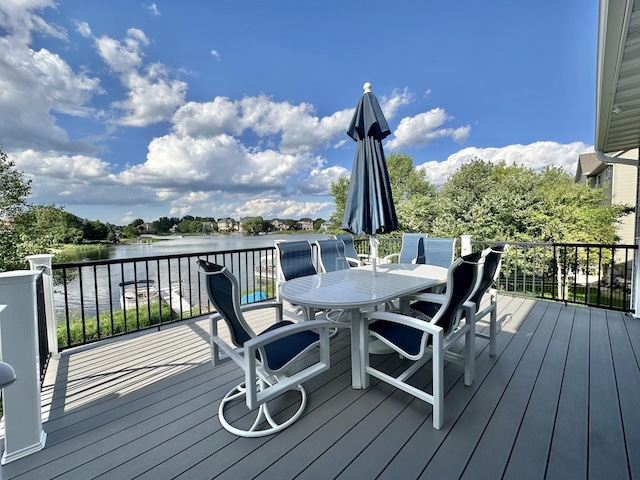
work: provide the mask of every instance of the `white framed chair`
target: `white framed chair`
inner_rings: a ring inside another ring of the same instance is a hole
[[[341,240],[335,239],[330,239],[328,240],[317,240],[315,243],[318,249],[320,266],[322,271],[329,272],[351,268],[349,260],[346,256],[344,244]]]
[[[400,253],[395,253],[388,255],[383,258],[381,263],[392,263],[395,261],[398,263],[415,263],[418,256],[418,251],[419,241],[427,237],[427,234],[423,233],[404,233],[402,236],[402,241]]]
[[[242,308],[240,302],[240,289],[236,277],[225,267],[201,259],[197,261],[198,271],[205,277],[208,298],[218,312],[210,316],[212,365],[215,367],[233,360],[244,372],[244,382],[232,388],[221,401],[218,411],[219,421],[226,430],[236,435],[246,437],[259,437],[269,435],[285,429],[301,416],[306,405],[307,397],[301,383],[327,370],[330,365],[330,357],[328,328],[332,326],[331,322],[319,320],[296,323],[282,320],[282,304],[275,302],[256,304]],[[244,319],[243,312],[261,308],[274,308],[276,313],[276,323],[261,333],[255,334]],[[278,418],[281,413],[275,414],[269,410],[269,401],[293,389],[300,393],[300,406],[283,420]],[[243,399],[256,418],[244,428],[227,419],[225,406]],[[318,357],[314,363],[305,362],[305,367],[296,371],[293,363],[309,352]],[[219,335],[218,324],[222,320],[228,327],[231,345]]]
[[[492,287],[497,279],[498,279],[501,267],[502,257],[508,250],[508,245],[504,244],[487,248],[482,252],[462,257],[472,260],[483,254],[485,258],[482,277],[476,291],[470,300],[476,307],[475,319],[476,323],[489,315],[489,334],[482,332],[476,332],[476,336],[489,339],[489,354],[493,357],[496,353],[497,319],[497,289]],[[432,317],[439,307],[439,304],[426,301],[418,301],[410,305],[412,312],[418,312],[428,318]],[[488,305],[481,310],[482,304],[485,294],[489,294]]]
[[[365,358],[365,372],[428,403],[433,404],[433,427],[440,430],[444,421],[444,360],[463,365],[465,369],[464,378],[465,385],[469,386],[473,384],[475,376],[475,305],[469,301],[477,289],[483,271],[484,257],[480,257],[475,263],[458,257],[449,268],[447,276],[447,294],[420,294],[421,299],[437,303],[439,307],[434,316],[427,321],[400,313],[376,312],[365,314],[364,318],[370,322],[366,333],[376,338],[412,362],[403,372],[395,376],[373,367],[369,363],[368,342],[365,342],[366,353]],[[416,372],[430,360],[432,361],[432,394],[411,385],[408,381]],[[464,354],[453,353],[451,349],[464,336]]]
[[[338,234],[333,236],[344,243],[345,252],[347,259],[351,266],[359,266],[365,263],[369,263],[370,259],[368,254],[362,254],[358,253],[355,247],[355,243],[352,234]]]
[[[275,242],[276,256],[276,296],[278,301],[280,301],[280,286],[286,281],[303,276],[317,274],[317,270],[313,261],[311,245],[308,241],[291,241],[279,240]],[[284,310],[284,314],[296,319],[309,319],[312,313],[300,307],[294,306],[295,310],[292,312],[286,309]]]
[[[419,238],[418,252],[415,263],[439,266],[448,268],[454,260],[455,254],[456,238],[447,238],[425,237],[420,239]]]

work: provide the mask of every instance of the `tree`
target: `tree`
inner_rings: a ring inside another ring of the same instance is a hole
[[[324,221],[322,218],[318,218],[313,221],[313,228],[315,231],[319,231]]]
[[[31,182],[24,179],[24,173],[15,169],[15,164],[0,148],[0,272],[25,267],[24,253],[19,249],[20,239],[15,229],[15,217],[27,209],[27,204],[26,200],[31,191]]]
[[[266,232],[266,226],[263,217],[259,216],[244,220],[242,227],[245,233],[256,235],[262,232]]]
[[[331,193],[334,200],[335,208],[329,219],[330,223],[330,231],[334,233],[342,233],[341,225],[343,220],[349,186],[349,177],[345,176],[340,176],[337,181],[331,183]]]

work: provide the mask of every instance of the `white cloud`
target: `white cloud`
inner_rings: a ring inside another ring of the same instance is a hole
[[[380,96],[380,104],[386,119],[388,120],[393,118],[401,107],[411,104],[414,98],[413,94],[409,92],[407,86],[402,90],[394,89],[390,97]]]
[[[432,110],[418,114],[412,117],[406,117],[401,120],[394,133],[393,138],[386,143],[385,147],[391,150],[397,150],[408,147],[424,146],[434,139],[444,137],[450,137],[459,143],[463,143],[469,135],[470,130],[470,126],[454,128],[444,128],[442,127],[445,122],[452,120],[442,108],[434,108]]]
[[[184,104],[187,90],[187,83],[176,79],[170,80],[168,68],[160,63],[152,63],[144,67],[142,47],[149,45],[149,41],[143,31],[135,28],[129,28],[124,40],[120,41],[104,36],[96,39],[96,46],[100,55],[108,66],[115,72],[119,74],[122,82],[128,91],[126,100],[114,102],[113,107],[123,111],[124,115],[115,122],[127,126],[143,127],[170,119],[178,107]]]
[[[8,31],[10,35],[15,35],[20,36],[29,35],[33,31],[61,39],[66,39],[66,32],[63,28],[48,23],[36,13],[47,8],[56,8],[56,3],[52,0],[3,0],[0,4],[0,28]]]
[[[214,49],[212,49],[210,53],[211,53],[211,55],[215,57],[218,61],[220,60],[220,56],[218,52]]]
[[[82,36],[86,38],[92,38],[92,33],[89,24],[86,22],[85,22],[78,21],[74,22],[76,26],[76,31]]]
[[[524,165],[535,170],[540,170],[548,166],[557,166],[572,174],[575,173],[579,154],[593,151],[593,146],[588,146],[581,142],[575,142],[568,144],[561,144],[549,141],[541,141],[526,145],[518,144],[494,148],[485,148],[469,147],[452,154],[444,161],[430,161],[416,167],[422,169],[426,172],[426,179],[435,184],[443,184],[447,178],[464,164],[468,163],[475,157],[491,163],[498,163],[504,160],[507,165],[515,164]]]
[[[152,14],[156,16],[160,16],[161,15],[155,3],[151,3],[151,4],[147,6],[147,8]]]
[[[217,97],[211,102],[200,103],[189,102],[177,110],[173,118],[175,133],[182,136],[210,136],[225,133],[240,135],[246,130],[250,130],[265,140],[269,140],[271,136],[279,136],[278,148],[281,153],[294,154],[309,152],[321,146],[328,145],[331,140],[345,131],[352,114],[352,110],[343,110],[322,118],[317,117],[311,104],[304,103],[293,105],[287,102],[276,102],[263,94],[256,97],[245,97],[238,101],[232,101],[225,97]]]
[[[77,74],[60,56],[45,49],[34,50],[29,47],[30,35],[19,34],[0,37],[0,127],[0,139],[11,139],[11,148],[29,148],[48,149],[53,148],[64,151],[87,152],[93,148],[85,142],[70,140],[66,132],[57,125],[54,111],[76,116],[90,116],[94,111],[86,106],[94,95],[104,93],[101,88],[99,79],[83,73]]]

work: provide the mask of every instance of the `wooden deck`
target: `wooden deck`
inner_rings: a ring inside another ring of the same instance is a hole
[[[43,390],[44,428],[48,436],[45,450],[3,466],[4,479],[96,478],[197,479],[221,478],[238,479],[342,478],[347,479],[449,479],[640,478],[640,373],[637,353],[640,349],[640,321],[616,312],[503,296],[499,299],[499,315],[502,325],[498,338],[498,356],[490,358],[486,339],[477,339],[477,377],[473,387],[464,387],[461,367],[451,364],[446,367],[445,427],[439,432],[431,427],[431,406],[374,380],[368,390],[353,390],[350,385],[349,334],[344,330],[332,340],[332,369],[304,385],[310,397],[304,417],[282,433],[261,439],[236,438],[220,427],[216,412],[221,397],[241,379],[240,370],[231,364],[214,369],[209,362],[208,323],[205,319],[65,353],[50,367]],[[403,361],[394,355],[380,356],[373,362],[389,362],[389,368]],[[430,382],[430,369],[422,369],[415,382],[425,385]]]

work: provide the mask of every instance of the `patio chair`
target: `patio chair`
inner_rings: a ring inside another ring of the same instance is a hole
[[[455,238],[447,238],[425,237],[419,239],[418,250],[415,263],[433,265],[448,268],[454,260],[456,240]]]
[[[226,430],[236,435],[246,437],[260,437],[278,432],[289,426],[301,416],[306,405],[306,393],[301,383],[327,370],[330,360],[328,329],[332,323],[319,320],[297,323],[282,320],[282,304],[277,302],[263,303],[240,307],[240,288],[236,278],[227,268],[199,259],[197,263],[199,272],[205,276],[208,296],[217,313],[210,316],[212,363],[215,367],[232,360],[244,371],[245,377],[244,381],[229,391],[221,401],[218,411],[219,421]],[[276,312],[276,323],[261,333],[256,335],[244,319],[243,312],[260,308],[274,308]],[[243,397],[249,410],[255,410],[255,420],[246,428],[232,425],[225,413],[227,404]],[[282,394],[294,390],[300,393],[300,407],[291,414],[289,407],[280,412],[270,411],[268,402]],[[310,365],[305,359],[305,367],[296,371],[292,365],[304,355],[312,350],[319,359]],[[219,336],[218,323],[221,319],[227,324],[232,345]],[[285,419],[278,418],[284,413]]]
[[[346,257],[351,266],[359,266],[364,263],[368,263],[370,259],[368,254],[361,254],[356,251],[354,240],[352,234],[339,234],[334,236],[337,240],[341,240],[344,244]]]
[[[482,277],[475,293],[470,300],[476,306],[475,323],[489,315],[489,334],[481,332],[476,332],[476,336],[489,339],[489,352],[490,356],[494,356],[496,352],[497,318],[497,291],[493,286],[499,276],[501,267],[502,255],[508,251],[508,245],[504,244],[488,248],[483,252],[468,255],[463,258],[473,261],[484,253],[485,258]],[[439,304],[425,301],[418,301],[410,305],[411,310],[420,314],[428,318],[432,318],[439,308]],[[487,292],[489,293],[488,305],[480,311],[483,298]]]
[[[464,381],[467,386],[472,385],[475,377],[475,305],[469,302],[478,287],[483,268],[484,256],[473,262],[459,258],[449,267],[447,277],[447,294],[419,294],[440,306],[430,322],[399,313],[385,312],[374,312],[363,316],[369,323],[366,333],[376,338],[413,363],[397,376],[393,376],[369,365],[369,347],[366,341],[365,372],[428,403],[433,405],[433,427],[440,430],[444,421],[443,407],[444,399],[444,359],[465,366]],[[430,360],[432,361],[432,393],[430,394],[408,383],[409,379]],[[456,353],[450,350],[464,336],[464,354]]]
[[[318,248],[319,256],[319,261],[321,268],[324,272],[329,272],[338,270],[342,270],[350,268],[350,264],[346,256],[344,243],[340,240],[335,239],[333,240],[318,240],[315,242]]]
[[[313,262],[311,246],[308,241],[287,241],[281,240],[275,242],[276,256],[276,276],[277,298],[280,301],[279,287],[286,281],[303,276],[317,274],[316,268]],[[310,318],[311,312],[300,307],[294,306],[295,309],[293,313],[285,309],[285,314],[297,319],[306,318]]]
[[[399,253],[395,253],[388,255],[383,258],[381,263],[391,263],[395,260],[399,263],[415,263],[415,261],[418,256],[418,246],[420,239],[424,239],[427,235],[423,233],[403,233],[402,240],[401,249]]]

